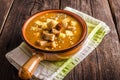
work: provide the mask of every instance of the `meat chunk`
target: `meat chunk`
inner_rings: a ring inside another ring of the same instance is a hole
[[[55,35],[46,31],[43,31],[43,36],[42,36],[44,40],[50,41],[54,41],[55,39]]]
[[[63,27],[67,28],[69,21],[70,23],[70,18],[65,18],[62,22]]]
[[[55,29],[52,29],[52,33],[55,34],[59,34],[61,32]]]
[[[49,49],[52,49],[57,47],[57,45],[55,41],[51,42],[49,42],[46,44],[44,46]]]
[[[54,28],[58,23],[56,20],[51,19],[47,19],[47,25],[49,28],[50,29]]]
[[[45,46],[47,42],[48,41],[38,40],[37,40],[35,44],[39,46]]]
[[[41,46],[46,46],[44,45],[48,42],[46,41],[39,41],[39,42]]]
[[[63,28],[61,23],[60,23],[56,25],[55,28],[56,30],[61,31],[62,27]]]
[[[62,25],[60,23],[56,25],[55,28],[52,29],[52,33],[55,34],[59,34],[60,33],[62,29]]]

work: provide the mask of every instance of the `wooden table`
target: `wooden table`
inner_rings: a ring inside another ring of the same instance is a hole
[[[78,65],[66,76],[64,80],[120,80],[120,0],[0,0],[0,80],[19,80],[18,75],[17,76],[18,71],[9,63],[5,57],[5,54],[16,47],[23,41],[21,37],[21,28],[26,19],[27,19],[33,14],[42,10],[51,9],[62,9],[66,7],[67,6],[71,7],[90,15],[101,20],[105,22],[110,26],[111,32],[107,35],[99,46],[85,59]]]

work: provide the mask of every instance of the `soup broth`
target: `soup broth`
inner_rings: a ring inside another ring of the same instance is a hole
[[[73,45],[78,42],[81,37],[82,32],[82,28],[78,21],[72,17],[63,13],[47,13],[36,17],[32,20],[31,21],[27,26],[25,33],[26,35],[27,40],[35,47],[40,49],[49,50],[60,50],[65,49]]]

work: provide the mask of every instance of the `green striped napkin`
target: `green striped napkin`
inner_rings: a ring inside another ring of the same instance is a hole
[[[103,38],[107,33],[109,33],[110,30],[108,26],[103,22],[90,16],[86,14],[76,10],[69,7],[67,7],[64,9],[72,12],[80,16],[86,21],[88,28],[88,36],[84,44],[83,45],[83,46],[75,55],[70,58],[66,60],[56,61],[42,61],[34,73],[34,75],[32,79],[50,80],[62,80],[71,70],[85,58],[86,58],[88,54],[89,54],[99,45]],[[6,57],[10,63],[18,69],[30,58],[32,54],[28,45],[23,42],[24,43],[20,43],[22,44],[10,52],[9,51],[6,55]]]

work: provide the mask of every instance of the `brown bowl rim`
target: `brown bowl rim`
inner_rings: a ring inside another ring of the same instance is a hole
[[[48,10],[44,10],[36,13],[29,18],[27,19],[23,25],[22,30],[22,36],[24,41],[32,48],[38,51],[44,52],[47,53],[62,53],[70,50],[76,48],[76,47],[81,45],[86,38],[87,34],[87,27],[86,23],[81,17],[76,14],[66,10],[55,9],[52,9]],[[28,23],[34,18],[39,15],[46,14],[44,13],[49,13],[50,12],[57,12],[64,13],[75,18],[79,23],[80,21],[80,23],[82,26],[83,30],[84,30],[82,34],[83,34],[79,41],[75,44],[65,49],[57,50],[49,50],[41,49],[37,48],[30,43],[27,39],[25,35],[25,29]]]

